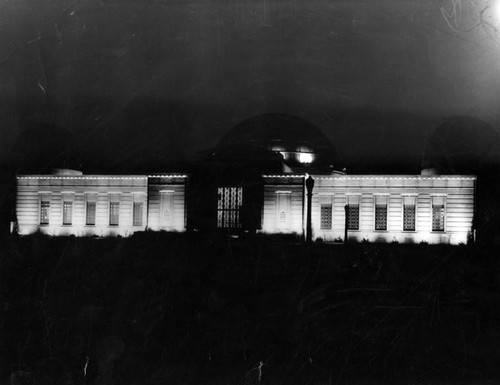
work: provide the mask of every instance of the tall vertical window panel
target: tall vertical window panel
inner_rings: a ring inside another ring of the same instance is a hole
[[[320,196],[320,230],[332,230],[332,220],[333,216],[332,214],[333,210],[332,205],[332,196]]]
[[[88,195],[86,198],[85,224],[88,226],[92,226],[96,225],[96,215],[97,199],[97,195]]]
[[[133,200],[133,219],[132,217],[133,226],[142,226],[143,224],[144,204],[144,200],[142,196],[138,196],[134,195]]]
[[[347,226],[348,230],[359,230],[359,225],[360,195],[347,195],[346,202],[347,206]]]
[[[384,195],[374,195],[375,205],[375,230],[387,230],[387,212],[388,200],[388,196]]]
[[[432,231],[445,231],[445,196],[432,196]]]
[[[42,225],[48,225],[50,220],[50,216],[51,198],[50,194],[44,194],[40,196],[39,218],[39,223]]]
[[[72,225],[73,219],[73,201],[69,200],[63,200],[63,205],[62,209],[63,213],[63,225]]]
[[[403,196],[403,231],[416,231],[416,196]]]
[[[112,226],[118,226],[119,224],[120,201],[116,198],[111,198],[109,205],[109,225]]]

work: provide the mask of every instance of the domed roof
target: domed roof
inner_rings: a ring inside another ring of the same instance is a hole
[[[71,131],[67,129],[50,122],[40,121],[42,122],[32,122],[23,130],[15,141],[11,149],[12,167],[19,173],[49,173],[54,169],[79,169],[81,162],[81,155],[78,143]]]
[[[424,157],[422,163],[423,168],[433,168],[438,170],[442,173],[458,174],[456,173],[480,174],[487,171],[492,167],[498,168],[500,164],[500,136],[496,130],[488,124],[476,118],[466,117],[453,117],[445,120],[434,132],[427,142]]]
[[[281,153],[287,163],[293,165],[298,163],[309,164],[319,167],[339,166],[335,149],[329,139],[322,131],[312,124],[301,118],[285,114],[273,113],[267,113],[249,118],[234,126],[219,142],[218,149],[249,147],[260,148]]]

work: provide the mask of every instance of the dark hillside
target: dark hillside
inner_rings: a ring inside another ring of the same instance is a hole
[[[495,252],[479,248],[399,244],[305,245],[286,239],[259,237],[246,240],[144,232],[128,239],[49,238],[39,235],[7,240],[1,245],[0,278],[2,283],[1,330],[1,375],[5,382],[47,384],[161,384],[167,383],[246,384],[295,384],[392,383],[438,383],[499,378],[498,365],[500,340],[499,273]]]

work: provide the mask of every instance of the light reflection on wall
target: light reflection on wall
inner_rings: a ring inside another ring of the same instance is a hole
[[[259,232],[271,234],[281,233],[286,234],[302,234],[303,230],[303,224],[301,218],[297,216],[293,216],[290,220],[289,226],[285,229],[280,229],[276,221],[275,217],[268,216],[263,219],[262,229]]]
[[[302,146],[298,147],[293,151],[287,151],[287,149],[282,146],[273,146],[270,150],[280,153],[285,161],[291,160],[296,161],[302,164],[310,164],[314,162],[316,156],[309,148]]]
[[[312,153],[297,153],[299,162],[305,164],[309,164],[313,162],[314,158],[314,157]]]
[[[268,233],[297,234],[302,234],[304,228],[302,212],[303,204],[302,198],[303,194],[303,188],[300,176],[298,184],[274,185],[266,185],[264,192],[265,200],[264,204],[266,208],[263,212],[262,223],[262,230],[259,232]],[[280,223],[282,211],[286,219],[286,223]]]
[[[495,21],[500,24],[500,1],[496,0],[493,4],[493,14],[495,18]]]
[[[129,227],[120,227],[112,228],[108,226],[93,226],[77,225],[65,226],[53,225],[45,226],[33,225],[31,226],[23,226],[18,233],[21,235],[27,235],[32,234],[38,231],[46,235],[53,236],[66,236],[89,237],[118,237],[116,236],[127,237],[139,230]]]

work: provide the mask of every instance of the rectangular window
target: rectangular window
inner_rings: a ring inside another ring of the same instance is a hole
[[[110,202],[109,211],[109,225],[112,226],[118,226],[119,224],[119,209],[120,205],[119,202]]]
[[[96,202],[87,201],[86,212],[86,225],[95,225],[96,223]]]
[[[388,196],[380,196],[376,195],[375,198],[375,230],[387,230],[387,204]]]
[[[48,225],[49,223],[50,205],[50,201],[48,200],[42,200],[40,203],[40,224],[44,225]]]
[[[348,205],[347,214],[348,218],[347,219],[347,226],[348,230],[359,230],[359,208],[360,196],[356,195],[351,195],[347,197],[347,207]]]
[[[63,225],[71,225],[72,223],[73,203],[72,201],[63,201]]]
[[[141,202],[134,202],[133,205],[133,226],[142,226],[143,222],[143,203]]]
[[[432,231],[444,231],[445,227],[445,197],[441,196],[433,196],[432,199]]]
[[[403,231],[415,231],[416,227],[416,196],[403,196]]]
[[[321,204],[320,209],[320,229],[323,230],[331,230],[332,228],[332,207],[331,203],[329,204]]]

